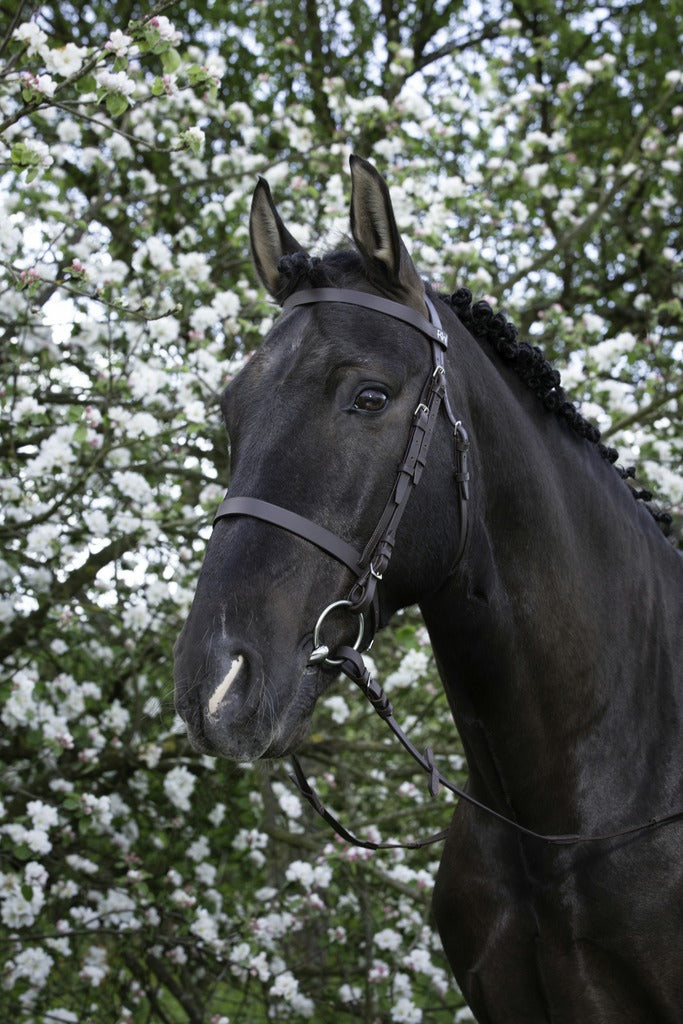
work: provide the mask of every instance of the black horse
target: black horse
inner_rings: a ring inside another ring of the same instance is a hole
[[[450,829],[435,886],[433,910],[452,969],[480,1024],[663,1024],[683,1021],[683,821],[646,826],[683,808],[683,560],[613,466],[595,431],[579,416],[538,351],[517,342],[512,326],[462,291],[447,300],[425,287],[400,239],[386,183],[369,163],[352,157],[351,227],[356,249],[311,259],[284,227],[263,180],[255,189],[250,226],[254,261],[267,290],[285,309],[263,344],[222,397],[232,448],[231,486],[211,537],[192,608],[176,647],[176,702],[196,749],[240,760],[286,755],[304,739],[315,704],[343,662],[401,607],[419,602],[468,761],[468,792],[508,822],[460,800]],[[559,845],[514,828],[510,820],[537,834],[577,833],[580,840]]]

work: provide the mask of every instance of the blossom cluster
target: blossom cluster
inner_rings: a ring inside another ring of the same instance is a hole
[[[220,418],[220,392],[256,348],[275,316],[249,265],[247,217],[255,176],[266,174],[292,233],[318,251],[334,245],[348,232],[348,154],[357,139],[375,139],[372,156],[387,171],[400,226],[423,273],[443,292],[465,283],[510,313],[563,365],[566,385],[675,508],[683,505],[680,411],[681,319],[679,180],[683,150],[681,74],[661,61],[650,74],[661,108],[650,118],[642,68],[632,93],[639,101],[604,159],[586,138],[596,103],[627,104],[630,69],[615,35],[588,40],[583,66],[566,55],[542,75],[520,23],[507,18],[489,52],[445,63],[426,89],[408,42],[390,54],[385,88],[371,88],[375,66],[358,82],[332,74],[325,85],[326,118],[314,115],[310,93],[296,100],[308,59],[290,39],[286,76],[278,80],[257,40],[269,11],[257,3],[262,19],[247,34],[231,24],[228,39],[244,46],[242,68],[208,31],[191,41],[164,15],[92,37],[57,44],[37,15],[13,30],[11,63],[0,78],[5,175],[0,191],[3,357],[0,414],[8,429],[0,447],[0,648],[4,662],[0,687],[0,908],[2,999],[9,1020],[126,1024],[153,1016],[157,993],[175,1020],[192,1008],[200,1020],[382,1020],[442,1024],[471,1019],[452,979],[428,914],[436,854],[359,850],[335,840],[290,787],[283,767],[237,768],[191,751],[172,702],[171,648],[192,599],[214,508],[224,493],[229,459]],[[316,789],[342,819],[370,839],[415,839],[447,825],[453,807],[447,794],[432,798],[353,691],[338,683],[319,702],[309,751]],[[415,743],[439,750],[450,774],[465,768],[424,630],[408,610],[377,640],[369,666],[397,704]]]

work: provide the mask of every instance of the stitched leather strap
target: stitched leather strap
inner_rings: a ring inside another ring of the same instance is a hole
[[[316,288],[295,292],[283,303],[283,311],[287,311],[297,306],[326,302],[340,302],[363,307],[384,314],[411,325],[445,349],[448,344],[448,336],[439,323],[432,323],[425,317],[411,307],[372,294],[349,289],[331,288]]]
[[[214,519],[214,524],[223,517],[238,515],[251,517],[271,523],[308,541],[346,565],[358,576],[363,572],[360,555],[352,546],[323,527],[289,510],[262,500],[250,497],[228,497],[219,506]]]
[[[341,660],[340,669],[350,680],[356,684],[405,749],[429,777],[429,791],[432,796],[436,796],[439,786],[444,786],[456,796],[524,836],[553,846],[574,846],[585,843],[605,842],[661,827],[683,820],[683,810],[615,831],[588,835],[574,834],[542,834],[529,829],[480,801],[444,776],[435,765],[433,751],[428,747],[421,754],[394,718],[392,705],[380,685],[370,675],[360,652],[347,646],[341,646],[333,652]],[[447,837],[448,829],[421,840],[399,843],[375,841],[359,839],[329,812],[309,783],[298,760],[292,755],[295,771],[290,777],[302,794],[326,822],[346,841],[366,849],[401,848],[417,848],[437,842]]]

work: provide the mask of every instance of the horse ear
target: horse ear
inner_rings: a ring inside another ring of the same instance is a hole
[[[371,163],[353,154],[350,159],[352,183],[351,214],[351,229],[354,240],[365,262],[369,275],[384,289],[400,295],[402,299],[424,314],[426,310],[424,300],[424,285],[402,241],[396,222],[388,187],[384,179]]]
[[[268,184],[265,179],[259,177],[252,199],[249,227],[252,254],[255,266],[261,280],[272,297],[279,301],[279,297],[283,281],[277,266],[282,256],[305,251],[286,228],[276,209]]]

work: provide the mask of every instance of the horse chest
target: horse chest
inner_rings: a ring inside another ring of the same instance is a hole
[[[480,827],[452,829],[441,863],[434,893],[434,912],[447,956],[457,980],[479,1024],[627,1024],[673,1024],[680,1021],[683,1002],[683,953],[679,938],[683,924],[683,873],[672,837],[640,839],[638,849],[630,842],[590,856],[554,852],[543,856],[546,865],[530,863],[521,843],[495,827]]]

